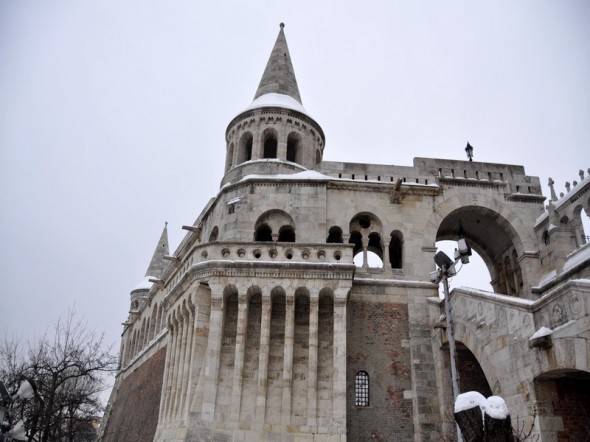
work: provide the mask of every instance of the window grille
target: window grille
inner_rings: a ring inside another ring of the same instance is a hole
[[[364,371],[359,371],[355,377],[355,405],[365,407],[369,406],[369,375]]]

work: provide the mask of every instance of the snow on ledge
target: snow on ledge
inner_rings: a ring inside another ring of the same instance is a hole
[[[139,290],[150,290],[153,285],[154,284],[148,280],[151,279],[155,279],[155,277],[151,276],[145,276],[140,282],[131,292]]]
[[[542,325],[529,339],[529,340],[533,340],[542,337],[550,335],[553,333],[553,330],[547,327],[543,326]]]

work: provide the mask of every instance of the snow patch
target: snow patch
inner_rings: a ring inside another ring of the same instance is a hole
[[[481,393],[474,391],[470,391],[465,393],[459,394],[455,402],[454,411],[456,413],[470,409],[478,405],[481,409],[485,405],[486,399]]]
[[[496,396],[490,396],[485,402],[484,409],[485,413],[491,417],[495,419],[506,419],[509,414],[507,406],[503,398]]]
[[[150,290],[153,285],[154,284],[148,280],[151,279],[155,279],[155,277],[151,276],[145,276],[139,284],[132,290],[130,291],[145,290]]]
[[[550,335],[553,333],[553,330],[547,327],[543,326],[537,330],[530,338],[529,340],[533,340],[542,337]]]
[[[566,271],[585,261],[590,258],[590,246],[586,245],[579,249],[571,255],[568,258],[564,266],[564,271]]]
[[[300,112],[308,116],[310,116],[304,107],[294,98],[284,94],[273,93],[269,93],[261,96],[255,99],[247,108],[242,111],[243,112],[253,109],[265,107],[278,107],[290,109]]]
[[[550,282],[555,279],[557,274],[556,270],[553,270],[543,275],[539,282],[539,286],[542,286]]]

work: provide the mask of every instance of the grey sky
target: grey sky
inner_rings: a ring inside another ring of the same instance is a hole
[[[464,159],[467,139],[475,148],[476,161],[523,164],[528,174],[539,176],[545,191],[549,175],[557,182],[556,191],[564,191],[564,182],[578,179],[577,170],[590,168],[590,1],[433,1],[331,2],[63,1],[41,2],[9,0],[0,3],[0,214],[1,332],[39,335],[75,304],[79,313],[117,345],[129,302],[129,292],[142,278],[166,220],[173,251],[184,235],[180,225],[192,223],[208,199],[217,193],[224,166],[226,125],[252,100],[282,20],[304,105],[326,133],[325,160],[411,165],[414,156]]]

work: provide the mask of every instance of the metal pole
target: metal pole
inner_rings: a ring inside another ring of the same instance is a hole
[[[451,309],[449,297],[448,274],[448,269],[442,268],[444,292],[444,299],[446,322],[447,328],[446,328],[449,347],[453,395],[454,399],[453,406],[457,398],[460,393],[459,388],[459,377],[456,365],[456,353],[454,335],[452,329]],[[457,442],[463,442],[462,434],[458,425],[456,423]]]

